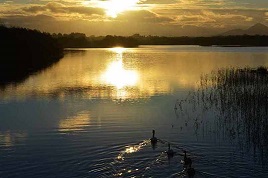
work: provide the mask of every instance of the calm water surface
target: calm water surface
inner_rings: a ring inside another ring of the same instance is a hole
[[[210,108],[204,113],[201,108],[193,109],[194,104],[189,98],[189,93],[197,91],[199,87],[200,76],[222,68],[235,68],[268,66],[268,48],[234,48],[183,46],[141,46],[140,48],[126,49],[122,48],[104,49],[92,49],[66,50],[65,58],[50,68],[31,76],[22,83],[10,85],[0,90],[0,178],[31,177],[169,177],[185,177],[182,173],[183,167],[181,163],[183,149],[187,150],[193,161],[193,166],[196,171],[196,177],[268,177],[268,151],[262,146],[257,146],[244,136],[237,137],[235,128],[230,129],[228,124],[220,123],[216,116],[218,112],[216,108]],[[153,150],[149,140],[152,135],[152,129],[156,129],[156,135],[160,141]],[[167,142],[171,142],[171,147],[177,154],[171,159],[166,158]],[[182,109],[173,109],[181,106],[178,102],[184,101]]]

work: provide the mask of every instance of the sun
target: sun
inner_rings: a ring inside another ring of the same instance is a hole
[[[84,6],[91,7],[96,7],[101,8],[105,10],[107,16],[114,18],[115,18],[121,13],[128,10],[133,10],[141,0],[85,0],[80,3]]]
[[[136,6],[136,4],[140,1],[138,0],[110,0],[108,1],[104,1],[101,6],[106,10],[106,15],[112,17],[112,18],[116,18],[118,14],[124,11],[129,10]]]

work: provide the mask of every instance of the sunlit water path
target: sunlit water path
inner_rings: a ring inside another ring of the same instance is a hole
[[[193,166],[196,171],[196,177],[268,177],[268,152],[263,142],[268,139],[264,136],[258,137],[256,143],[249,140],[246,134],[239,135],[233,123],[221,122],[218,116],[220,112],[218,107],[213,105],[204,112],[204,108],[198,103],[196,95],[200,94],[199,90],[201,77],[223,68],[236,68],[268,66],[268,48],[263,47],[237,48],[205,47],[191,46],[142,46],[138,48],[126,49],[122,48],[104,49],[72,49],[66,50],[64,58],[52,67],[31,76],[22,83],[10,85],[0,90],[0,177],[78,177],[185,177],[181,163],[183,150],[187,150],[193,161]],[[161,139],[153,149],[151,143],[152,129],[156,129],[156,137]],[[176,153],[173,158],[168,159],[166,153],[168,141]],[[264,133],[268,133],[268,129],[263,128]]]

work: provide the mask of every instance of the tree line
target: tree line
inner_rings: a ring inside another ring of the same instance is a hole
[[[108,36],[92,36],[88,37],[82,33],[78,33],[64,34],[58,33],[60,34],[53,34],[52,36],[57,39],[62,46],[66,48],[84,48],[96,47],[94,48],[103,47],[113,47],[117,46],[126,47],[137,47],[140,45],[191,45],[210,46],[214,45],[219,46],[268,46],[268,36],[261,36],[257,35],[253,36],[246,35],[238,36],[224,36],[202,37],[189,37],[185,36],[181,37],[176,37],[154,36],[144,36],[137,34],[132,35],[127,37],[107,35]]]
[[[116,36],[112,35],[102,36],[89,36],[89,37],[82,33],[59,34],[51,34],[25,28],[7,27],[0,24],[0,51],[1,55],[0,60],[0,86],[11,82],[23,80],[29,75],[47,67],[58,61],[63,55],[63,48],[95,48],[114,47],[118,46],[125,47],[137,47],[140,45],[194,45],[209,46],[213,45],[226,46],[268,46],[268,36],[250,36],[246,35],[240,36],[225,36],[203,37],[175,37],[153,36],[144,36],[139,34],[135,34],[131,36]]]
[[[99,36],[97,37],[93,36],[87,37],[85,34],[81,33],[76,33],[64,34],[58,33],[60,34],[53,34],[52,36],[56,39],[57,39],[60,44],[65,48],[103,48],[120,46],[123,47],[136,47],[139,45],[137,40],[132,37],[116,36],[109,35],[105,36]]]
[[[50,34],[46,33],[42,33],[36,30],[32,30],[24,28],[17,28],[13,27],[9,28],[2,25],[0,25],[0,74],[0,85],[4,85],[11,82],[23,80],[25,78],[30,74],[38,71],[58,61],[63,55],[63,47],[61,47],[57,40],[53,38]]]

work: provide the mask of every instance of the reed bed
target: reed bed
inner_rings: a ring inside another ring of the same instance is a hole
[[[264,162],[263,158],[268,158],[268,73],[266,67],[260,67],[255,69],[251,68],[246,68],[240,69],[234,68],[220,69],[216,71],[212,71],[210,75],[202,75],[197,90],[190,92],[186,99],[177,101],[176,105],[178,106],[177,113],[179,116],[186,115],[186,103],[190,104],[196,116],[194,123],[195,127],[202,123],[207,123],[206,119],[207,113],[213,112],[214,119],[213,124],[214,130],[214,134],[218,134],[220,132],[231,140],[236,140],[241,148],[246,151],[253,150],[254,155],[256,154],[260,155],[261,161]],[[201,118],[197,116],[201,114]]]

